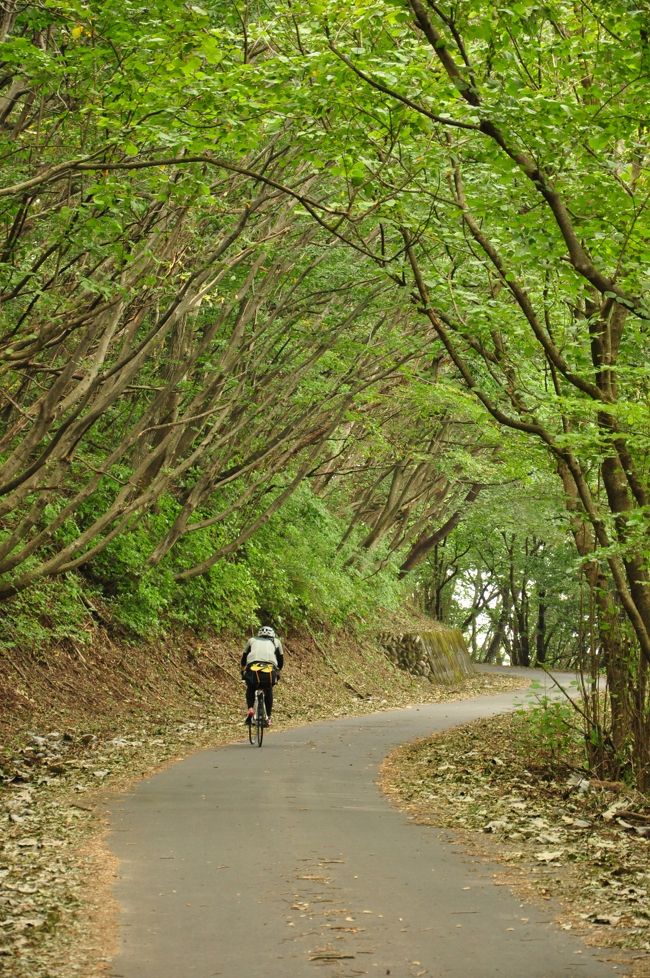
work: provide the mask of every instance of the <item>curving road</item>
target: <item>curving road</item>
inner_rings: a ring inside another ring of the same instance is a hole
[[[379,763],[393,746],[447,727],[510,709],[522,693],[389,711],[269,734],[261,751],[244,743],[199,753],[165,770],[114,802],[111,812],[111,846],[121,863],[116,895],[120,905],[120,948],[109,973],[120,978],[342,978],[379,975],[400,978],[613,978],[617,969],[550,922],[550,910],[527,905],[492,880],[492,867],[471,861],[439,831],[411,823],[385,800],[375,785]]]

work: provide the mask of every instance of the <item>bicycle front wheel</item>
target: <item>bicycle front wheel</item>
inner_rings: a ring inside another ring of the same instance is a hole
[[[249,739],[250,744],[254,744],[255,740],[255,724],[256,722],[255,717],[252,716],[248,718],[248,724],[247,722]]]

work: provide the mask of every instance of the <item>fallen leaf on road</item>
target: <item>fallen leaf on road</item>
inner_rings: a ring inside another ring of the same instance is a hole
[[[354,959],[356,955],[348,954],[332,952],[333,953],[323,953],[309,956],[311,961],[322,960],[345,960]]]

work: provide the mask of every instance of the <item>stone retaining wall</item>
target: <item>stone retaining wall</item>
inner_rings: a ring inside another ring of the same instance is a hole
[[[381,644],[390,658],[400,668],[415,675],[427,677],[431,682],[443,684],[455,684],[474,672],[462,632],[458,629],[440,628],[414,633],[384,635],[380,637]]]

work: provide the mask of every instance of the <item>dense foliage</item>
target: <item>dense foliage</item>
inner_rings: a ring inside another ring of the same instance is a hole
[[[554,656],[606,670],[612,698],[613,753],[633,751],[639,780],[650,778],[648,522],[647,297],[648,226],[647,125],[650,31],[647,13],[630,0],[495,4],[479,0],[323,0],[179,4],[166,0],[53,0],[22,4],[9,0],[2,12],[0,247],[0,598],[76,603],[76,589],[95,588],[123,624],[140,635],[158,627],[239,624],[260,616],[333,622],[371,617],[404,588],[480,633],[482,612],[489,618],[484,656],[505,645],[518,662]],[[463,586],[444,603],[440,589],[445,560]],[[521,498],[533,492],[546,518],[536,520]]]
[[[379,571],[368,565],[350,569],[345,563],[357,540],[337,554],[343,527],[306,485],[301,487],[279,513],[243,547],[236,560],[221,558],[204,574],[182,583],[174,580],[174,567],[211,556],[219,543],[219,532],[211,526],[192,534],[179,545],[175,560],[164,567],[146,568],[148,555],[160,533],[172,525],[179,505],[171,495],[161,499],[158,508],[118,536],[86,567],[83,575],[72,572],[39,582],[9,601],[0,623],[0,649],[37,649],[62,640],[82,645],[94,640],[98,623],[124,638],[150,640],[172,630],[190,629],[201,635],[214,630],[246,633],[259,618],[273,621],[281,630],[309,623],[313,626],[340,626],[352,622],[362,627],[381,609],[397,608],[402,596],[393,565]]]

